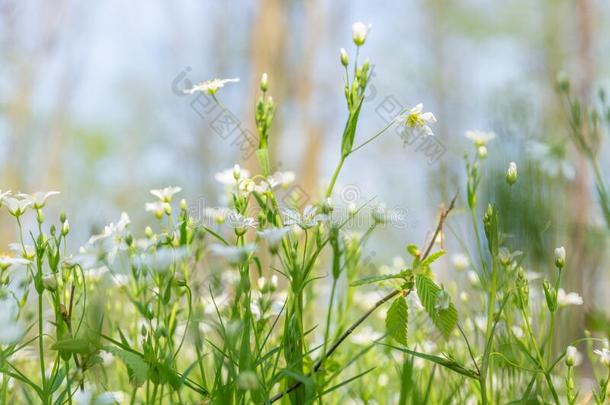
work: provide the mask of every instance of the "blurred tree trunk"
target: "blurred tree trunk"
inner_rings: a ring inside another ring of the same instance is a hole
[[[320,153],[322,128],[316,123],[311,110],[313,84],[312,77],[313,67],[318,46],[321,42],[321,37],[324,31],[324,20],[318,0],[314,0],[303,4],[306,8],[306,21],[304,25],[308,29],[305,35],[303,59],[299,63],[300,68],[297,73],[296,99],[300,107],[301,116],[299,128],[306,134],[306,142],[300,173],[299,185],[311,196],[316,195],[318,185],[319,159]]]
[[[250,51],[252,71],[253,75],[250,88],[249,95],[246,100],[247,104],[246,124],[244,129],[249,128],[256,129],[254,115],[256,102],[260,96],[259,81],[262,74],[268,72],[270,87],[269,94],[273,97],[276,104],[281,106],[281,102],[286,99],[287,88],[286,83],[287,75],[285,67],[285,59],[288,35],[286,19],[290,5],[290,1],[276,0],[261,0],[259,11],[252,27]],[[279,137],[282,132],[281,114],[278,110],[271,131],[269,145],[271,160],[271,167],[277,167],[277,152],[280,141]],[[256,173],[259,169],[256,156],[253,152],[244,163],[249,170]]]

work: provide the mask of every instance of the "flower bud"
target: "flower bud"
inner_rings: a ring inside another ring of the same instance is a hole
[[[345,67],[347,67],[349,64],[349,58],[347,53],[345,49],[341,47],[340,52],[340,58],[341,64]]]
[[[387,220],[387,210],[385,204],[378,204],[372,209],[371,214],[374,223],[378,224],[382,224],[386,222]]]
[[[70,229],[69,223],[66,219],[65,221],[62,221],[61,234],[62,236],[66,236],[69,233]]]
[[[186,211],[188,209],[188,205],[185,199],[181,199],[180,204],[180,209],[184,211]]]
[[[572,367],[575,365],[577,356],[578,354],[578,350],[573,346],[568,346],[566,350],[566,357],[565,362],[568,367]]]
[[[125,242],[127,245],[128,246],[132,246],[134,241],[133,235],[131,233],[127,233],[125,237]]]
[[[368,33],[370,29],[370,25],[366,25],[365,23],[361,22],[357,22],[352,25],[353,37],[353,41],[357,46],[361,46],[365,43]]]
[[[163,208],[166,215],[169,216],[171,215],[172,211],[171,205],[168,203],[163,203]]]
[[[504,247],[500,247],[498,255],[500,262],[503,266],[507,266],[511,263],[512,259],[512,255],[508,249]]]
[[[483,159],[487,157],[487,152],[488,154],[487,147],[483,145],[482,145],[477,148],[477,150],[478,156]]]
[[[57,290],[58,283],[56,278],[54,274],[48,274],[50,275],[45,275],[43,278],[43,287],[50,291],[53,292]]]
[[[327,214],[333,211],[334,207],[332,199],[329,196],[322,204],[322,212],[326,214]]]
[[[557,308],[557,292],[554,287],[551,286],[549,282],[545,280],[543,283],[543,288],[547,304],[548,307],[551,313],[555,312]]]
[[[154,234],[152,228],[151,230],[150,226],[146,226],[145,230],[144,231],[145,236],[149,239],[153,237]]]
[[[235,164],[233,170],[233,176],[236,181],[240,181],[239,180],[241,176],[241,169],[239,165],[237,164]]]
[[[556,81],[558,89],[563,92],[568,92],[570,88],[570,81],[568,76],[564,71],[560,71],[557,75]]]
[[[512,185],[516,183],[518,176],[517,170],[517,166],[515,162],[510,162],[506,174],[506,180],[508,184],[512,186]]]
[[[562,269],[565,265],[566,253],[565,249],[562,245],[561,247],[555,249],[555,264],[558,269]]]
[[[268,74],[263,72],[260,83],[260,87],[261,91],[266,92],[268,89]]]
[[[36,210],[37,214],[37,220],[39,224],[42,224],[44,221],[44,215],[41,209],[38,209]]]
[[[60,222],[62,223],[66,222],[67,218],[65,212],[62,211],[60,214]]]

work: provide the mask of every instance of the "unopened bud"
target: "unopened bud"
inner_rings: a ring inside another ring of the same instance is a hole
[[[62,236],[66,236],[69,232],[70,230],[70,226],[68,221],[66,220],[64,221],[62,221],[62,223],[61,232]]]
[[[43,278],[43,286],[48,290],[52,292],[56,291],[57,289],[58,283],[56,278],[54,274],[48,274],[50,275],[45,275]]]
[[[566,253],[565,248],[562,246],[555,249],[555,264],[558,269],[562,269],[565,265]]]
[[[268,74],[263,72],[260,83],[260,87],[261,91],[266,92],[268,89]]]
[[[508,184],[512,186],[512,185],[516,183],[518,177],[517,166],[515,162],[510,162],[506,174],[506,180]]]
[[[353,41],[357,46],[361,46],[365,43],[368,33],[370,29],[370,25],[366,25],[365,23],[361,22],[357,22],[352,25]]]
[[[568,367],[572,367],[574,366],[576,362],[576,358],[578,354],[578,350],[573,346],[568,346],[566,350],[566,357],[565,362]]]
[[[241,169],[239,165],[237,164],[235,164],[233,170],[233,176],[236,181],[237,181],[240,179],[241,175]]]
[[[345,67],[347,67],[349,64],[349,57],[346,50],[343,48],[341,48],[340,51],[340,58],[341,64]]]

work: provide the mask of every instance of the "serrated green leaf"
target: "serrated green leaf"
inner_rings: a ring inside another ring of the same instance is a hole
[[[386,329],[386,333],[397,342],[406,346],[407,344],[408,311],[407,301],[405,297],[402,295],[395,299],[388,311],[385,322]]]
[[[88,354],[93,352],[96,350],[95,347],[91,341],[86,339],[80,338],[74,339],[66,339],[55,342],[51,347],[52,350],[57,350],[61,355],[66,354],[72,355],[73,354]]]
[[[444,250],[440,250],[440,251],[430,254],[426,259],[422,260],[421,265],[424,266],[428,266],[437,260],[441,257],[446,253]]]
[[[446,309],[438,309],[437,306],[438,299],[441,291],[441,288],[437,285],[428,277],[422,274],[418,274],[416,277],[416,284],[417,292],[421,302],[433,323],[446,339],[457,325],[457,311],[453,303],[450,303]]]
[[[135,353],[112,346],[104,347],[104,349],[122,360],[125,364],[127,366],[130,382],[136,386],[142,386],[148,377],[149,366],[141,356]]]

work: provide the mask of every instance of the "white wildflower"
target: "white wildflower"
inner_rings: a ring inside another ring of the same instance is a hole
[[[594,353],[600,357],[600,362],[605,366],[609,368],[610,368],[610,351],[606,348],[602,348],[601,350],[597,349],[593,350]]]
[[[251,253],[253,253],[256,249],[256,244],[248,244],[241,246],[230,246],[215,244],[210,246],[210,250],[213,255],[225,258],[232,264],[239,264],[247,260]]]
[[[187,257],[188,253],[185,248],[176,249],[172,248],[162,248],[153,252],[141,254],[137,259],[136,263],[156,272],[164,272],[172,268]]]
[[[226,224],[234,229],[238,235],[242,235],[250,228],[256,227],[257,223],[255,219],[245,216],[234,210],[226,217],[225,222]]]
[[[0,270],[5,270],[12,266],[17,265],[26,265],[31,263],[31,261],[26,259],[22,258],[11,257],[6,255],[0,255]]]
[[[231,214],[232,210],[229,208],[224,207],[216,208],[211,207],[204,210],[204,218],[208,220],[207,224],[210,222],[220,224],[224,223],[227,217]]]
[[[206,94],[212,95],[216,94],[219,89],[223,87],[226,83],[235,82],[239,82],[239,78],[225,79],[220,79],[216,78],[214,79],[201,82],[192,87],[192,88],[184,91],[188,94],[193,94],[197,92],[208,93]]]
[[[285,171],[287,172],[277,172],[272,175],[270,180],[272,184],[277,185],[278,185],[284,188],[288,187],[291,183],[293,183],[296,178],[296,176],[294,172],[290,171]]]
[[[451,260],[453,265],[456,269],[456,270],[461,271],[465,270],[470,267],[470,261],[468,256],[462,253],[456,253],[451,256]]]
[[[2,190],[0,190],[0,206],[1,206],[3,201],[5,197],[7,197],[11,195],[11,191],[9,190],[2,192]]]
[[[17,243],[10,243],[8,246],[10,250],[16,254],[18,254],[22,255],[24,259],[31,260],[35,257],[36,253],[35,247],[33,245]]]
[[[106,239],[112,236],[122,236],[130,222],[129,216],[123,211],[119,220],[116,224],[112,223],[105,226],[103,232],[97,235],[92,236],[89,240],[89,243],[92,244],[96,242],[101,240]]]
[[[150,193],[158,198],[162,202],[167,203],[171,202],[173,195],[174,195],[178,193],[183,189],[180,187],[175,187],[169,186],[171,187],[166,187],[162,189],[156,189],[150,190]]]
[[[579,305],[583,305],[583,298],[578,294],[574,292],[566,293],[561,287],[557,293],[557,301],[559,306]]]
[[[161,201],[157,201],[155,202],[149,203],[145,203],[145,210],[148,212],[152,212],[157,218],[161,219],[163,216],[165,212],[165,204],[168,204]]]
[[[234,168],[224,170],[224,171],[215,174],[215,179],[219,182],[223,184],[232,186],[238,184],[242,180],[249,178],[250,174],[248,170],[240,168],[240,165],[235,165]]]
[[[304,209],[302,214],[294,210],[289,209],[285,209],[281,210],[281,214],[283,221],[286,226],[297,225],[303,229],[308,229],[314,226],[320,222],[329,219],[326,215],[322,214],[318,214],[318,208],[312,205],[307,205]]]
[[[10,214],[16,217],[19,217],[23,215],[28,207],[33,203],[30,199],[25,199],[19,200],[15,198],[9,197],[3,197],[3,201],[7,208]]]
[[[48,198],[51,196],[61,194],[57,191],[50,191],[48,192],[37,192],[30,194],[19,193],[18,196],[19,197],[26,201],[30,201],[34,209],[40,209],[44,207]]]
[[[476,286],[480,285],[480,280],[478,275],[475,271],[471,270],[470,269],[467,273],[468,278],[471,284],[471,285]]]
[[[478,130],[470,130],[465,133],[465,136],[472,141],[477,148],[482,146],[486,146],[487,143],[495,138],[496,136],[494,132],[489,132]]]
[[[411,136],[418,136],[422,135],[429,136],[433,135],[433,132],[429,125],[436,122],[435,116],[430,112],[423,112],[423,104],[419,103],[407,113],[400,115],[396,118],[397,122],[405,126],[409,131]]]
[[[284,227],[280,228],[269,228],[258,232],[258,234],[261,238],[266,240],[269,246],[269,248],[272,252],[276,251],[285,235],[289,233],[291,228],[289,227]]]

